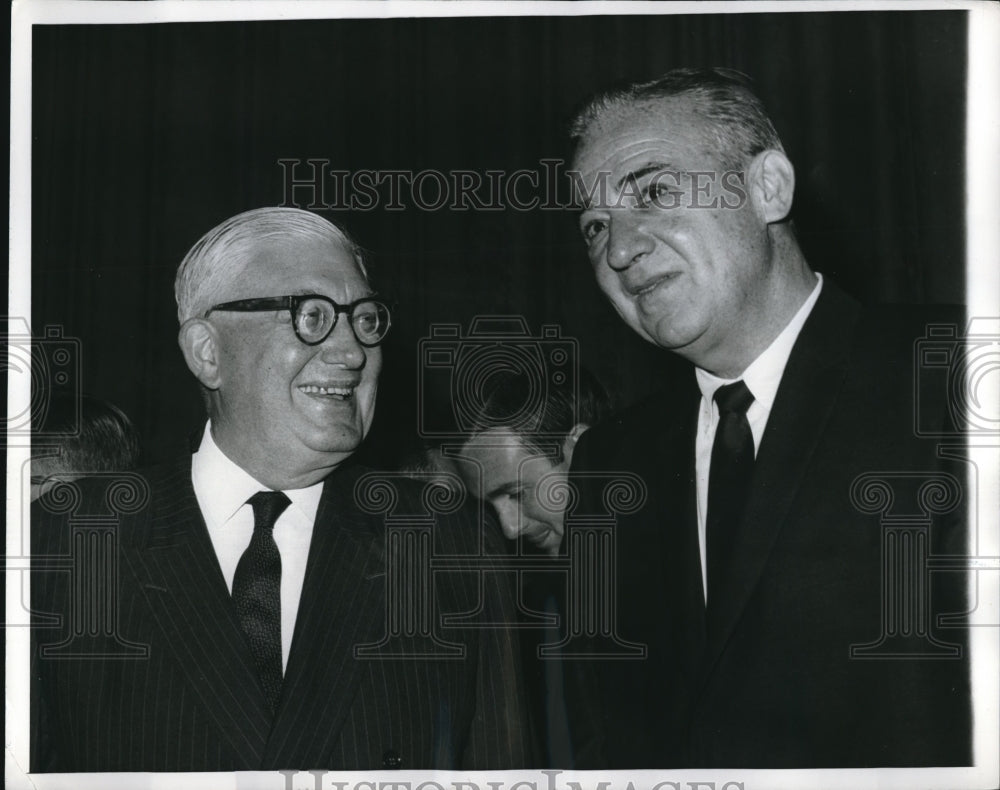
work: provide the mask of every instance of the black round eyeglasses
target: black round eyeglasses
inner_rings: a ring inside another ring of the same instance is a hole
[[[342,305],[325,296],[316,294],[306,294],[275,297],[252,298],[218,304],[205,311],[204,318],[217,311],[252,312],[273,311],[287,309],[291,313],[295,334],[302,343],[312,346],[323,342],[333,330],[341,313],[346,315],[356,338],[362,346],[371,347],[379,345],[388,333],[391,322],[390,308],[373,294],[354,301],[346,305]]]

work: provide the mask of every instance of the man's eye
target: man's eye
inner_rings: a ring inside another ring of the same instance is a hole
[[[659,208],[668,208],[676,206],[681,191],[676,185],[665,182],[661,179],[656,179],[647,186],[644,191],[644,200],[642,206],[643,208],[651,206]]]
[[[670,195],[672,191],[670,187],[658,181],[655,181],[647,187],[646,192],[647,197],[651,200],[655,200],[661,197]]]
[[[359,330],[366,332],[372,332],[377,328],[379,323],[377,314],[373,311],[360,312],[355,314],[354,319],[355,324]]]
[[[607,222],[599,219],[593,219],[583,223],[582,228],[582,234],[585,241],[588,245],[592,244],[607,228]]]
[[[309,309],[303,311],[300,317],[300,321],[302,328],[312,331],[321,328],[324,322],[324,315],[317,309]]]
[[[512,503],[520,503],[532,489],[530,486],[523,486],[522,486],[505,490],[502,494],[502,496]]]

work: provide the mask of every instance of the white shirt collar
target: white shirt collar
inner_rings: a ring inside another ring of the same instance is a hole
[[[210,420],[206,425],[199,448],[192,458],[192,482],[203,515],[209,528],[227,523],[254,493],[264,490],[270,490],[233,461],[218,447],[212,435],[212,428]],[[314,523],[323,487],[323,480],[309,487],[285,491],[293,506],[300,509],[310,524]]]
[[[822,275],[816,272],[817,282],[813,290],[794,316],[782,331],[762,353],[735,379],[723,379],[696,367],[696,380],[704,398],[711,404],[715,392],[719,387],[742,379],[754,397],[754,401],[769,412],[773,404],[788,358],[800,332],[818,299],[823,283]]]

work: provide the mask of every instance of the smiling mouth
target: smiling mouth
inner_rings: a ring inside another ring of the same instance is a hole
[[[357,385],[333,385],[329,386],[309,385],[299,386],[299,390],[306,395],[314,398],[346,401],[353,398]]]
[[[635,297],[642,297],[651,293],[664,284],[673,281],[679,276],[679,272],[672,272],[655,278],[643,285],[629,288],[629,293]]]

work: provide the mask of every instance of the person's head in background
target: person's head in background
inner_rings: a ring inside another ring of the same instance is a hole
[[[564,532],[564,496],[554,489],[565,482],[576,443],[585,430],[605,418],[610,411],[610,399],[600,383],[589,371],[579,369],[579,382],[559,385],[549,382],[540,392],[536,382],[523,373],[501,373],[491,376],[475,421],[475,429],[462,448],[460,470],[470,492],[490,503],[496,512],[504,535],[511,540],[521,539],[551,555],[559,554]]]
[[[35,424],[34,444],[41,456],[33,458],[31,464],[31,502],[60,481],[70,481],[90,473],[129,471],[138,465],[140,453],[139,437],[129,418],[114,404],[93,397],[67,392],[52,392],[38,400],[47,406],[39,411]]]

